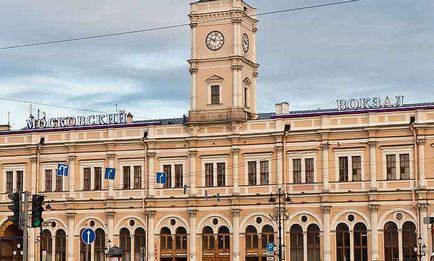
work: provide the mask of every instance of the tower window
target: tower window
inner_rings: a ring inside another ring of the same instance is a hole
[[[244,87],[244,106],[247,107],[248,107],[248,88],[246,87]]]
[[[212,85],[211,88],[211,104],[220,104],[220,86],[218,85]]]

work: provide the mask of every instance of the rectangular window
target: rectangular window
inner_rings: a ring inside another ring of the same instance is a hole
[[[141,180],[142,174],[142,167],[140,166],[134,166],[134,189],[140,189],[142,186],[142,178]]]
[[[306,159],[305,160],[305,167],[306,183],[314,183],[314,159],[312,158],[308,158]]]
[[[6,174],[6,193],[10,194],[13,193],[13,171],[7,171]]]
[[[248,107],[248,89],[246,86],[244,89],[244,106],[247,107]]]
[[[95,167],[94,170],[94,190],[101,190],[102,188],[102,168],[100,167]]]
[[[386,155],[386,160],[387,178],[389,180],[395,180],[396,178],[396,155],[392,154],[394,155]]]
[[[163,187],[164,188],[171,188],[172,185],[171,182],[172,184],[171,180],[172,182],[171,175],[171,165],[163,165],[163,171],[166,175],[166,182]]]
[[[301,159],[293,159],[293,182],[296,184],[301,184],[302,182],[302,176],[301,163]]]
[[[220,86],[218,85],[215,85],[211,86],[211,104],[220,104]]]
[[[123,189],[130,189],[131,167],[129,166],[124,166],[123,169]]]
[[[45,191],[47,192],[51,192],[52,190],[52,176],[53,174],[52,169],[46,169],[45,172]]]
[[[225,185],[225,163],[217,163],[217,186],[220,187],[224,187]]]
[[[269,183],[269,161],[260,161],[260,179],[261,185],[268,185]]]
[[[181,164],[176,164],[175,167],[175,186],[176,188],[180,188],[183,187],[183,165]]]
[[[257,165],[256,161],[249,161],[248,164],[248,185],[255,186],[253,185],[257,185],[257,180],[256,176],[257,172]]]
[[[410,179],[410,155],[408,154],[400,154],[400,179]]]
[[[18,192],[22,192],[23,190],[23,171],[16,171],[16,187]]]
[[[84,178],[83,182],[84,180],[83,186],[83,190],[89,191],[91,188],[91,168],[84,168],[83,171]]]
[[[342,182],[347,182],[348,180],[348,157],[339,157],[339,181]]]
[[[352,180],[355,181],[361,181],[362,179],[361,158],[361,156],[352,156]]]
[[[205,186],[208,187],[212,187],[214,186],[213,179],[213,164],[211,163],[205,163]]]
[[[56,183],[55,190],[56,192],[60,192],[63,191],[63,176],[57,176],[56,174]],[[57,173],[57,170],[54,171]]]

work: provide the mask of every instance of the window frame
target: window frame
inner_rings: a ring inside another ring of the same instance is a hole
[[[244,159],[245,182],[244,184],[248,186],[266,186],[272,184],[272,180],[273,180],[271,175],[273,172],[273,164],[271,164],[272,160],[272,153],[257,153],[255,154],[245,154],[243,155]],[[261,162],[265,162],[266,160],[268,163],[268,181],[267,185],[262,183],[261,166]],[[254,184],[250,184],[249,173],[249,162],[255,162],[256,166],[256,183]]]
[[[414,156],[413,154],[414,146],[410,145],[411,146],[405,146],[383,147],[379,147],[382,151],[382,155],[383,169],[382,167],[383,173],[383,180],[387,181],[402,180],[413,180],[414,178],[413,167],[414,161],[413,163]],[[400,155],[402,155],[403,154],[408,154],[409,156],[409,177],[405,179],[401,178],[400,163]],[[395,163],[396,175],[395,179],[388,179],[387,174],[387,155],[395,155],[395,159],[396,161]]]
[[[176,187],[176,177],[175,172],[176,168],[175,165],[182,165],[182,169],[183,171],[182,176],[183,184],[185,184],[186,176],[185,178],[186,172],[186,159],[188,158],[184,157],[181,158],[177,157],[179,158],[159,158],[159,164],[161,173],[162,172],[164,172],[164,166],[170,166],[171,171],[170,176],[171,177],[167,176],[166,179],[171,181],[170,187],[166,186],[166,184],[162,184],[160,188],[167,189],[182,189],[183,187],[184,186],[178,187]],[[143,171],[143,166],[142,169]]]
[[[336,181],[340,183],[351,182],[362,182],[368,180],[368,178],[366,175],[365,156],[366,150],[365,148],[362,148],[358,149],[337,149],[335,152],[335,169]],[[348,176],[348,180],[346,181],[341,181],[340,178],[340,163],[339,158],[343,158],[341,157],[347,157],[348,166],[348,170],[347,174]],[[360,180],[354,180],[353,173],[353,157],[360,157],[361,166],[361,173]],[[368,164],[368,168],[369,170],[369,166]]]
[[[313,184],[318,181],[318,177],[316,177],[318,173],[317,155],[317,151],[304,151],[300,152],[289,152],[288,155],[288,167],[287,174],[289,177],[289,183],[297,185],[302,184]],[[300,160],[301,162],[301,182],[299,183],[295,183],[294,174],[294,160]],[[313,159],[313,182],[307,182],[306,161],[307,159]]]
[[[228,183],[228,157],[219,155],[220,156],[207,156],[201,157],[202,161],[202,166],[201,179],[201,183],[203,187],[215,187],[213,188],[221,187],[225,187]],[[206,164],[212,164],[213,168],[213,186],[207,186],[206,179]],[[224,180],[223,185],[225,186],[218,186],[218,171],[217,167],[218,163],[223,163],[225,164],[224,171]]]
[[[105,167],[104,165],[104,161],[87,161],[85,162],[81,162],[79,166],[80,168],[80,187],[82,191],[98,191],[105,190],[106,188],[104,180],[104,174],[103,172]],[[85,168],[89,168],[91,169],[90,178],[90,188],[89,190],[85,190],[84,183],[84,170]],[[101,168],[101,187],[97,190],[95,190],[95,168]]]
[[[124,190],[142,189],[144,185],[144,164],[143,160],[135,159],[123,159],[119,160],[119,168],[122,172],[120,176],[120,188]],[[124,188],[124,167],[129,167],[130,169],[129,188],[127,189]],[[136,167],[140,167],[141,169],[139,176],[140,176],[140,186],[136,188]]]
[[[27,168],[26,170],[26,165],[21,165],[23,164],[17,165],[5,165],[7,164],[3,165],[3,191],[5,191],[5,193],[8,193],[7,188],[7,172],[12,172],[12,193],[14,192],[18,192],[17,189],[17,172],[22,171],[23,174],[22,179],[23,177],[22,183],[23,191],[26,190],[26,184],[27,186],[26,178]]]
[[[220,84],[210,83],[209,86],[209,96],[208,105],[218,105],[222,104],[222,85]],[[216,87],[217,87],[218,91],[218,103],[214,103],[213,98],[213,88]]]

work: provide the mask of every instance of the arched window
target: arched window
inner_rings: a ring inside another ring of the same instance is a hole
[[[290,232],[290,247],[291,261],[303,261],[303,235],[302,228],[301,226],[296,224],[291,227]]]
[[[321,260],[320,253],[320,231],[319,227],[315,224],[312,224],[308,226],[307,233],[307,240],[308,260],[311,261],[319,261]]]
[[[229,229],[225,226],[223,226],[219,228],[218,233],[218,249],[222,250],[226,250],[230,249],[230,236]]]
[[[172,250],[172,237],[170,229],[166,227],[164,227],[161,229],[160,236],[160,248],[162,251],[167,250]]]
[[[216,249],[215,248],[214,243],[215,241],[213,231],[211,227],[205,226],[202,233],[202,247],[204,250],[208,250],[208,251]]]
[[[396,224],[392,222],[389,222],[385,224],[384,231],[384,241],[385,257],[385,261],[391,261],[398,260],[399,256],[398,236],[398,232]]]
[[[94,244],[94,261],[104,261],[105,259],[105,233],[103,229],[99,228],[95,230],[96,236]]]
[[[367,244],[367,229],[364,223],[357,223],[354,228],[354,255],[355,261],[364,261],[368,260]]]
[[[57,229],[55,240],[55,260],[58,261],[66,261],[66,234],[64,230],[60,229],[58,231]]]
[[[262,238],[261,236],[262,242],[262,249],[265,249],[267,245],[267,243],[274,243],[274,231],[273,227],[269,225],[265,225],[262,230]]]
[[[123,261],[130,261],[131,259],[131,242],[130,233],[128,229],[126,228],[122,228],[120,231],[120,236],[119,234],[120,240],[120,246],[124,251],[122,258]]]
[[[48,230],[44,230],[41,235],[41,249],[42,253],[44,250],[46,253],[47,261],[51,261],[52,259],[52,236],[50,231]]]
[[[186,250],[187,248],[187,232],[185,228],[181,227],[178,227],[176,231],[175,240],[176,250]]]
[[[87,260],[91,260],[91,249],[90,245],[86,245],[81,239],[80,241],[80,260],[86,260],[86,252],[86,248],[88,248],[87,257],[88,258]],[[80,232],[80,236],[81,234],[84,229],[83,228]]]
[[[336,231],[336,241],[337,257],[337,261],[345,261],[350,260],[350,235],[348,226],[342,223],[337,226]]]
[[[416,261],[417,259],[416,252],[414,252],[414,248],[417,247],[416,230],[416,226],[411,222],[409,221],[404,223],[402,230],[403,253],[404,260],[412,261]]]
[[[258,234],[256,228],[253,226],[248,226],[246,229],[246,235],[245,233],[246,243],[246,249],[258,249]]]
[[[135,260],[145,260],[145,256],[146,240],[145,230],[142,228],[137,228],[135,231],[134,236],[135,248]]]

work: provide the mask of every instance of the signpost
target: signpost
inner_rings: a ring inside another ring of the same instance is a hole
[[[268,242],[266,246],[267,254],[267,261],[274,261],[274,247],[275,247],[274,243],[269,242],[269,244]]]
[[[86,244],[86,248],[85,259],[86,261],[90,261],[88,260],[89,254],[89,246],[95,241],[96,235],[94,231],[90,228],[87,228],[83,230],[81,234],[81,239],[84,244]]]

